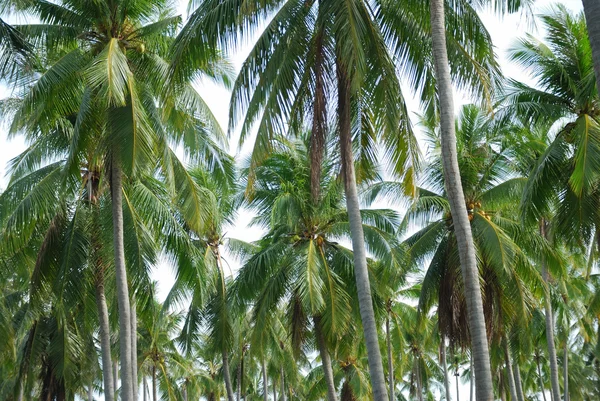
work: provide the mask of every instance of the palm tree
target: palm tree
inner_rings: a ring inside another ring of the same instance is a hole
[[[15,112],[11,129],[13,133],[24,132],[31,138],[46,134],[54,124],[68,117],[74,118],[73,133],[66,171],[75,174],[79,168],[81,149],[91,143],[92,138],[99,138],[98,159],[103,161],[102,172],[106,177],[111,189],[113,216],[113,243],[119,315],[123,399],[130,401],[135,395],[134,341],[131,312],[123,234],[123,213],[127,200],[122,199],[124,180],[132,179],[144,169],[156,167],[149,163],[154,157],[158,157],[170,190],[179,194],[179,205],[190,224],[201,224],[203,207],[196,193],[196,188],[168,145],[169,138],[183,145],[188,153],[203,157],[213,141],[201,142],[197,140],[219,128],[203,101],[189,85],[181,84],[177,93],[165,97],[164,85],[168,80],[167,63],[164,59],[171,36],[180,19],[169,12],[168,3],[139,0],[124,4],[117,2],[60,2],[51,4],[41,1],[28,2],[24,10],[37,16],[43,24],[19,26],[24,38],[34,45],[36,51],[45,56],[48,64],[33,86],[24,88],[23,100]],[[218,61],[205,68],[213,75],[220,75]]]
[[[592,0],[582,0],[587,26],[588,36],[590,41],[593,59],[595,74],[596,78],[596,82],[600,82],[600,23],[597,22],[600,20],[600,5],[596,2]]]

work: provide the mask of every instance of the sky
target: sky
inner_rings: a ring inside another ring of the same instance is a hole
[[[543,33],[531,21],[527,22],[518,14],[504,17],[500,19],[491,12],[484,11],[480,14],[493,39],[503,72],[506,76],[528,82],[532,82],[532,77],[528,77],[524,71],[507,61],[506,52],[517,39],[529,33],[539,38],[543,38]],[[227,90],[212,83],[203,81],[199,83],[198,88],[199,92],[204,98],[223,127],[227,127],[228,119],[228,107],[230,95]],[[20,138],[8,139],[6,132],[6,124],[0,121],[0,189],[5,187],[7,182],[6,171],[7,162],[24,150],[26,145]],[[247,226],[253,215],[243,211],[239,215],[235,225],[227,230],[231,236],[247,241],[257,240],[262,232],[258,229]],[[173,276],[172,269],[166,263],[160,262],[153,271],[153,278],[158,281],[159,297],[164,299],[173,282]],[[251,47],[249,43],[228,56],[237,70],[240,66]],[[534,13],[539,14],[549,9],[551,5],[556,4],[557,0],[537,0],[534,6]],[[581,0],[563,0],[559,2],[574,11],[581,11]],[[407,93],[405,95],[410,110],[414,113],[418,112],[418,102]],[[233,137],[230,144],[230,153],[235,154],[245,154],[247,147],[240,152],[237,148],[237,141]],[[456,93],[456,105],[457,109],[469,100]],[[0,85],[0,98],[10,97],[10,92],[4,87]],[[187,1],[180,1],[179,6],[180,11],[184,14],[187,6]],[[236,270],[235,261],[229,260],[232,270]]]

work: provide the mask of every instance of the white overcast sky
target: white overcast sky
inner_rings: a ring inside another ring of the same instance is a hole
[[[523,80],[528,79],[522,70],[506,61],[505,52],[517,39],[529,32],[540,38],[543,34],[530,24],[524,22],[520,15],[516,15],[505,17],[501,20],[489,12],[482,12],[482,17],[493,38],[505,75]],[[208,82],[202,82],[199,90],[224,128],[227,126],[229,96],[229,91]],[[21,139],[17,138],[9,141],[6,135],[6,127],[0,124],[0,189],[6,185],[6,165],[9,160],[24,150],[25,145]],[[230,236],[249,241],[257,240],[261,230],[249,228],[248,224],[251,218],[250,213],[241,213],[236,225],[228,230]],[[153,277],[159,282],[159,290],[161,297],[165,296],[173,283],[173,275],[170,268],[166,264],[162,263],[154,269]],[[229,56],[237,69],[240,65],[250,48],[249,44]],[[552,4],[556,4],[557,0],[538,0],[535,5],[535,14],[546,11]],[[576,12],[581,10],[581,0],[564,0],[559,2]],[[407,92],[406,97],[409,101],[409,106],[413,112],[418,112],[418,105]],[[0,99],[10,95],[4,87],[0,86]],[[180,10],[184,13],[187,5],[187,1],[181,1]],[[236,143],[231,143],[231,150],[233,154],[237,153]],[[456,108],[460,107],[460,103],[468,100],[458,98]],[[232,266],[236,263],[232,261]],[[235,266],[231,267],[235,270]]]

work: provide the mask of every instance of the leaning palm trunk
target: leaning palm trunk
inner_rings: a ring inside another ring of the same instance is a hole
[[[446,352],[446,347],[445,338],[446,337],[442,336],[440,346],[440,356],[441,362],[443,369],[444,380],[445,398],[446,401],[451,401],[450,386],[448,375],[447,359]]]
[[[367,351],[369,369],[374,401],[388,401],[388,397],[381,355],[378,340],[377,328],[372,301],[363,230],[360,212],[352,149],[351,130],[351,84],[346,67],[338,56],[337,65],[338,93],[338,109],[340,144],[342,167],[348,216],[352,241],[355,274],[360,312]]]
[[[550,368],[550,376],[552,395],[552,401],[561,401],[560,392],[559,376],[554,333],[554,322],[552,305],[551,305],[549,281],[549,274],[547,270],[545,261],[542,257],[542,277],[546,286],[546,290],[544,306],[545,313],[546,335]],[[540,223],[540,233],[543,238],[547,239],[547,230],[548,226],[546,221],[543,218]]]
[[[222,354],[223,364],[223,372],[226,389],[227,397],[228,401],[234,401],[234,394],[232,386],[231,375],[229,364],[229,360],[227,351],[223,350]]]
[[[133,370],[131,357],[132,353],[131,345],[133,340],[131,331],[130,304],[129,293],[124,251],[123,228],[122,179],[122,173],[118,159],[114,154],[112,160],[110,183],[111,185],[112,207],[113,231],[114,252],[116,276],[117,296],[119,315],[119,336],[121,367],[121,401],[133,401],[133,380],[132,376]]]
[[[324,373],[324,377],[327,385],[327,399],[330,401],[337,401],[337,396],[333,372],[330,355],[325,340],[322,330],[321,319],[319,316],[314,316],[313,319],[315,331],[315,336],[321,358]]]
[[[262,375],[263,385],[263,399],[264,401],[268,401],[268,382],[267,377],[266,364],[264,359],[263,357],[261,364]]]
[[[506,370],[506,374],[508,379],[508,383],[510,395],[511,400],[516,401],[518,400],[518,398],[515,381],[513,373],[513,369],[508,342],[505,335],[505,337],[503,342],[505,355]]]
[[[523,390],[523,386],[521,376],[519,365],[518,362],[513,364],[513,369],[515,381],[515,384],[517,392],[517,400],[520,401],[525,401]]]
[[[442,157],[446,191],[449,199],[453,224],[458,247],[463,279],[471,340],[471,346],[475,369],[477,373],[476,392],[477,401],[492,401],[494,396],[487,337],[477,263],[471,229],[465,203],[457,157],[456,139],[454,117],[454,106],[452,86],[446,45],[444,0],[431,0],[430,4],[433,51],[440,112]]]
[[[95,285],[96,305],[98,310],[99,322],[100,345],[102,357],[102,362],[104,393],[105,401],[113,401],[115,392],[114,381],[112,369],[112,364],[110,342],[110,331],[108,311],[104,289],[104,273],[101,267],[96,270],[96,281]]]
[[[390,326],[390,321],[389,314],[391,313],[388,309],[388,313],[386,317],[386,344],[387,348],[388,368],[389,401],[394,401],[395,391],[394,374],[391,339]]]
[[[583,0],[583,6],[587,24],[588,34],[591,46],[597,85],[600,85],[600,2],[597,0]]]

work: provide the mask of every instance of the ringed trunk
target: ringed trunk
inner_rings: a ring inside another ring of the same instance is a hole
[[[377,327],[372,300],[367,262],[363,228],[360,212],[352,149],[351,128],[351,82],[346,67],[339,56],[337,62],[339,134],[342,166],[348,217],[352,241],[355,274],[360,312],[367,352],[369,370],[374,401],[388,401],[388,397],[382,360],[378,340]]]
[[[448,195],[454,229],[459,250],[459,256],[462,272],[471,340],[471,346],[476,373],[476,397],[478,401],[494,401],[493,387],[488,344],[479,278],[479,274],[470,224],[468,217],[458,164],[455,132],[453,91],[450,73],[448,55],[446,45],[445,11],[444,0],[430,0],[430,6],[432,38],[436,80],[439,100],[441,133],[442,157],[446,191]]]

